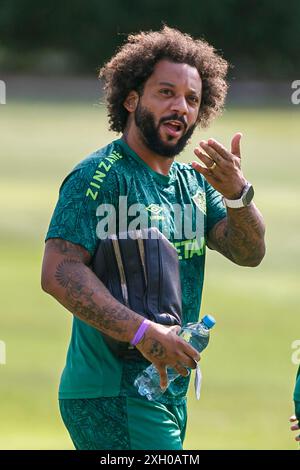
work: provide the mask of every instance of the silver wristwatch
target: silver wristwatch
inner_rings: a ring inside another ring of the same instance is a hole
[[[254,196],[254,189],[251,183],[247,182],[246,186],[245,186],[239,199],[233,199],[235,200],[225,198],[224,196],[223,200],[225,205],[230,208],[240,208],[248,206],[251,202]]]

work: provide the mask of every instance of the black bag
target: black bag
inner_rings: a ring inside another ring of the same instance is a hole
[[[111,293],[118,301],[151,321],[168,326],[181,325],[181,289],[177,251],[164,235],[155,228],[149,228],[110,236],[106,239],[100,241],[96,252],[92,260],[91,268]],[[118,341],[102,333],[108,345],[117,356],[127,359],[133,359],[140,355],[139,351],[128,343]]]

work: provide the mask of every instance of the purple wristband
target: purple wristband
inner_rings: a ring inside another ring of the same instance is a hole
[[[142,323],[140,325],[134,337],[130,343],[131,345],[135,346],[140,342],[149,326],[150,326],[150,324],[149,320],[145,319],[144,319]]]

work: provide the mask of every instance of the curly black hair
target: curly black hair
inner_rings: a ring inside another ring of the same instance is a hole
[[[129,113],[124,106],[124,102],[130,91],[135,90],[141,93],[143,89],[143,85],[151,75],[157,62],[165,58],[176,63],[185,63],[197,68],[202,81],[202,98],[197,122],[200,127],[207,127],[211,120],[222,112],[228,86],[225,79],[228,68],[228,62],[218,55],[213,47],[203,40],[197,39],[165,25],[160,31],[142,32],[129,36],[128,40],[106,64],[101,69],[98,77],[104,80],[104,92],[108,110],[110,129],[117,132],[124,131]]]

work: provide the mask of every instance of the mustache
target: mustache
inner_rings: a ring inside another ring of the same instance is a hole
[[[160,119],[159,124],[160,125],[167,121],[178,121],[182,123],[184,127],[185,131],[187,128],[187,124],[183,116],[180,116],[176,114],[174,114],[167,117],[165,117]]]

